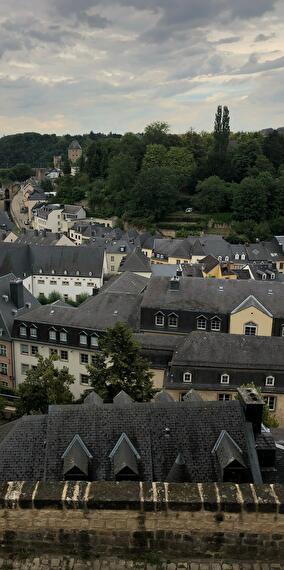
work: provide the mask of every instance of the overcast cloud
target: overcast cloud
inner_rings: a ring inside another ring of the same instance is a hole
[[[147,124],[155,120],[164,120],[170,123],[173,132],[183,132],[190,128],[211,130],[217,104],[227,104],[230,108],[233,130],[248,130],[284,126],[284,4],[282,0],[102,0],[0,0],[0,135],[24,131],[75,133],[94,131],[111,132],[142,131]]]

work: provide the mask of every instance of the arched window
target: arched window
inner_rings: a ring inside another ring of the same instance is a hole
[[[197,330],[206,330],[207,326],[207,319],[203,316],[202,315],[197,318]]]
[[[244,324],[244,334],[247,336],[256,336],[257,332],[257,326],[255,323],[251,322]]]
[[[230,380],[230,376],[226,373],[223,373],[220,380],[221,384],[229,384]]]
[[[214,331],[220,331],[221,329],[221,322],[220,318],[216,317],[215,317],[211,319],[211,330]]]
[[[183,377],[183,382],[187,383],[191,383],[192,381],[192,373],[187,371],[188,372],[184,372]]]
[[[274,386],[275,382],[275,378],[272,376],[270,375],[266,377],[266,381],[265,385],[268,386]]]

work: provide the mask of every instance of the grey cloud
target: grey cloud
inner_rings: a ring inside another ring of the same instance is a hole
[[[263,42],[267,41],[272,38],[274,38],[276,34],[274,33],[273,33],[266,35],[262,33],[260,33],[255,37],[254,42]]]
[[[240,68],[239,73],[242,74],[253,74],[258,73],[263,71],[274,70],[279,69],[284,67],[284,56],[271,60],[267,60],[264,62],[259,62],[256,54],[252,54],[246,64]]]
[[[232,37],[222,38],[216,41],[212,42],[212,44],[217,45],[230,44],[238,42],[241,40],[241,36],[230,36]]]

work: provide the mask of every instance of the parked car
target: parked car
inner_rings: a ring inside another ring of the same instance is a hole
[[[189,207],[190,208],[186,208],[185,213],[191,213],[193,210],[193,208]]]

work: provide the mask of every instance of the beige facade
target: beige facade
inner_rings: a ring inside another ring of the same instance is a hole
[[[1,390],[1,386],[12,388],[14,387],[13,378],[13,369],[12,346],[12,342],[3,341],[0,337],[0,392]]]
[[[82,154],[82,150],[79,146],[79,148],[69,148],[68,151],[68,158],[71,163],[75,163],[76,162],[81,158]]]
[[[111,253],[106,253],[107,268],[107,272],[111,274],[118,273],[118,272],[122,259],[126,257],[127,253],[125,252],[113,252]]]
[[[273,318],[267,314],[258,309],[252,306],[236,312],[230,316],[230,325],[229,332],[232,334],[238,334],[243,335],[245,331],[245,326],[249,323],[254,323],[256,326],[256,335],[261,336],[272,336],[272,330]]]

